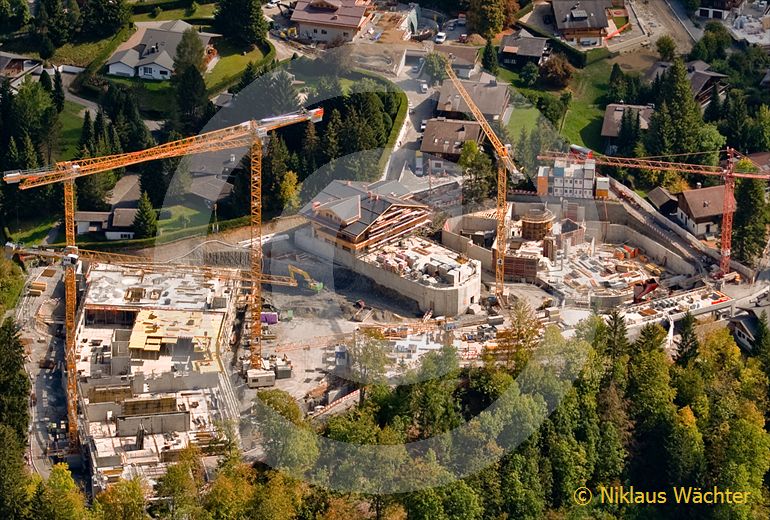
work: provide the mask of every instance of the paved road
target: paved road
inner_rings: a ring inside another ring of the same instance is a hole
[[[83,111],[81,111],[80,116],[83,117],[86,110],[91,112],[92,118],[98,112],[99,108],[98,104],[94,102],[78,96],[72,93],[69,89],[69,87],[76,77],[76,74],[66,73],[62,73],[62,80],[64,87],[65,99],[84,107]]]

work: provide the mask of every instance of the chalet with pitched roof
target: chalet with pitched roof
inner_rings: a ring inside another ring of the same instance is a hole
[[[518,69],[531,62],[540,67],[547,60],[550,55],[550,46],[547,38],[536,37],[526,34],[513,34],[504,36],[499,47],[499,54],[498,59],[500,64],[507,67]]]
[[[335,180],[328,185],[299,212],[310,220],[314,237],[334,245],[347,252],[362,253],[413,232],[430,221],[430,214],[427,206],[412,200],[408,189],[396,181],[382,181],[371,183]]]
[[[170,78],[174,71],[174,59],[177,47],[181,41],[184,32],[193,27],[186,22],[179,20],[174,20],[160,24],[156,27],[141,26],[130,40],[113,54],[107,62],[108,74],[117,76],[134,77],[145,79],[165,80]],[[200,40],[204,47],[205,59],[208,62],[216,56],[216,51],[211,42],[221,35],[211,33],[199,32]]]
[[[318,42],[351,41],[359,34],[370,19],[373,11],[371,0],[298,0],[291,16],[291,22],[297,25],[298,37]]]
[[[720,231],[724,205],[724,185],[685,191],[678,194],[678,206],[676,216],[681,225],[689,232],[699,238],[718,235]]]
[[[613,6],[610,0],[552,0],[551,4],[553,13],[553,19],[557,30],[565,40],[577,43],[586,46],[601,45],[605,36],[607,36],[609,24],[607,14],[607,9]]]

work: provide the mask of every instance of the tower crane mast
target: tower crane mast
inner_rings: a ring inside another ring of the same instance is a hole
[[[448,60],[445,67],[445,72],[469,109],[474,119],[479,123],[484,134],[493,148],[498,158],[496,207],[497,229],[495,295],[501,303],[504,296],[505,262],[507,247],[507,238],[508,234],[505,222],[507,207],[507,179],[508,173],[518,176],[518,171],[509,155],[509,149],[500,139],[457,77]]]
[[[323,118],[323,107],[259,120],[253,120],[137,151],[100,157],[58,162],[50,166],[31,170],[17,170],[4,172],[3,178],[6,183],[18,184],[21,190],[61,182],[64,186],[64,213],[66,245],[70,248],[76,247],[74,214],[75,210],[74,182],[77,178],[155,160],[236,148],[250,147],[251,168],[250,177],[250,225],[252,242],[250,258],[250,276],[252,280],[262,280],[261,223],[261,176],[262,142],[269,132],[287,126],[307,121],[318,122]],[[76,263],[67,262],[65,266],[65,356],[67,372],[67,391],[68,435],[71,449],[78,444],[76,356],[75,333],[76,303]],[[251,333],[251,357],[253,366],[261,362],[261,283],[252,283],[250,299]]]
[[[625,168],[645,169],[655,171],[676,171],[681,173],[696,174],[722,177],[725,187],[724,194],[720,246],[720,272],[722,276],[730,272],[731,248],[732,239],[733,217],[735,206],[734,192],[736,179],[740,178],[766,180],[770,179],[770,175],[757,173],[736,171],[737,158],[742,157],[732,148],[726,148],[727,159],[726,166],[717,166],[681,163],[650,158],[632,158],[605,156],[591,151],[586,152],[573,146],[571,152],[548,152],[538,156],[539,160],[582,162],[593,159],[597,165],[601,165]]]

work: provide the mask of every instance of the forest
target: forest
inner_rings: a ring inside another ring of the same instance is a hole
[[[770,466],[770,437],[765,426],[770,366],[770,333],[763,317],[753,356],[743,356],[727,329],[686,317],[682,325],[679,357],[672,361],[664,350],[666,332],[657,325],[646,325],[635,340],[629,340],[624,319],[615,311],[607,317],[593,316],[578,325],[574,338],[566,339],[553,327],[539,334],[530,308],[516,303],[514,326],[502,336],[498,349],[485,355],[481,364],[460,368],[452,346],[425,356],[419,368],[403,374],[403,384],[395,387],[384,384],[378,337],[365,338],[357,365],[369,375],[359,382],[367,390],[357,407],[320,425],[308,420],[290,395],[275,389],[260,392],[254,406],[267,459],[275,468],[244,463],[229,426],[222,427],[230,435],[215,470],[204,469],[202,454],[190,448],[159,482],[157,492],[168,499],[150,503],[145,500],[146,482],[123,480],[89,502],[64,465],[56,466],[47,480],[31,474],[23,462],[28,384],[20,366],[22,351],[12,320],[0,327],[0,389],[4,398],[0,403],[0,512],[9,518],[93,519],[110,518],[265,519],[345,519],[496,520],[508,518],[766,518],[768,514],[766,474]],[[673,486],[728,489],[748,493],[747,504],[677,505],[672,499],[663,504],[575,504],[574,491],[585,485],[596,494],[604,487],[631,486],[638,492],[670,491]],[[427,442],[431,449],[406,451],[404,443]],[[352,449],[373,456],[366,464],[349,453]],[[328,449],[328,439],[342,442],[342,451]]]

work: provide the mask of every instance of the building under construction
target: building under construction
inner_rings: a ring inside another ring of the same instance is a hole
[[[80,439],[83,455],[91,472],[93,492],[99,492],[121,478],[143,477],[151,484],[155,484],[184,449],[192,445],[200,447],[204,453],[216,453],[221,446],[222,435],[216,425],[238,413],[218,355],[234,310],[234,282],[207,277],[197,273],[150,272],[143,269],[95,264],[84,274],[82,308],[78,317],[76,349]]]
[[[429,240],[416,236],[415,232],[430,222],[431,215],[427,206],[412,200],[410,191],[398,182],[385,181],[369,184],[358,182],[333,181],[300,212],[310,220],[310,224],[296,231],[293,238],[298,246],[312,254],[345,266],[357,274],[367,277],[378,285],[395,292],[415,302],[421,312],[431,312],[435,315],[455,316],[463,313],[472,305],[479,302],[481,286],[481,266],[479,262],[449,250]]]

